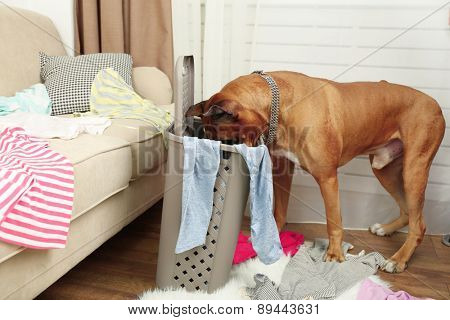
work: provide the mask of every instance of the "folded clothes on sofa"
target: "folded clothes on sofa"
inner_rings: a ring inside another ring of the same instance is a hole
[[[39,138],[47,139],[58,138],[68,140],[76,138],[80,133],[86,133],[94,135],[103,134],[104,130],[112,124],[110,119],[103,117],[87,117],[69,118],[44,115],[33,113],[15,112],[6,116],[0,117],[0,130],[9,127],[18,127],[23,128],[26,134]]]
[[[16,93],[15,96],[10,97],[6,97],[0,96],[0,116],[7,115],[17,111],[26,112],[36,113],[41,114],[50,115],[51,111],[51,101],[48,94],[47,90],[44,84],[36,84],[22,91]]]
[[[112,69],[104,69],[97,74],[91,88],[90,103],[90,112],[86,115],[96,115],[106,117],[113,119],[136,119],[144,121],[154,126],[159,132],[163,133],[165,129],[169,126],[172,121],[172,117],[169,112],[153,104],[150,100],[144,99],[137,94],[124,80],[118,73]]]

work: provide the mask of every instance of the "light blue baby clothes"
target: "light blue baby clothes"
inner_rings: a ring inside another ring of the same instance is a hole
[[[51,101],[48,94],[47,90],[44,84],[36,84],[22,91],[16,93],[16,95],[11,97],[6,97],[0,96],[0,116],[4,116],[16,111],[42,114],[46,115],[50,115],[51,111]]]
[[[178,254],[204,244],[212,213],[214,190],[214,186],[220,162],[220,141],[183,136],[184,154],[183,182],[182,195],[182,206],[181,223],[175,253]]]
[[[265,264],[271,264],[277,261],[282,255],[282,248],[276,223],[273,214],[273,194],[272,165],[270,156],[267,148],[264,144],[256,147],[249,147],[244,144],[235,145],[236,150],[241,154],[247,164],[250,175],[250,190],[249,194],[250,202],[251,226],[251,238],[253,247],[261,261]]]

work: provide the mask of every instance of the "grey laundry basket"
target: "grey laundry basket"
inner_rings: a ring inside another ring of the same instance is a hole
[[[182,134],[194,127],[193,121],[185,120],[184,113],[193,104],[194,84],[194,68],[193,57],[187,56],[178,58],[175,73],[175,121],[171,129],[167,132],[168,148],[168,154],[166,168],[165,189],[159,247],[156,281],[158,288],[185,288],[190,291],[203,290],[210,293],[224,285],[228,279],[242,219],[246,205],[249,189],[249,179],[247,166],[242,158],[231,145],[221,144],[221,160],[214,188],[214,204],[205,244],[180,254],[174,254],[181,220],[183,169],[183,145]]]

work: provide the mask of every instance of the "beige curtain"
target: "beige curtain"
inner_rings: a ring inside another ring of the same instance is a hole
[[[83,54],[103,52],[123,52],[131,54],[133,58],[134,66],[154,66],[159,68],[172,79],[173,64],[172,24],[171,0],[75,0],[75,49],[78,54]]]

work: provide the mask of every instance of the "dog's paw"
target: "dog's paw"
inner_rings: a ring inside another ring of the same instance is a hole
[[[338,262],[342,262],[346,260],[342,252],[337,253],[331,252],[327,252],[325,258],[324,256],[324,261],[329,262],[335,261]]]
[[[406,263],[403,263],[395,261],[391,259],[387,259],[382,267],[382,270],[389,273],[399,273],[403,272],[406,268]]]
[[[391,234],[387,232],[386,231],[381,224],[377,223],[376,223],[369,227],[369,231],[373,234],[377,235],[378,236],[388,236]]]

